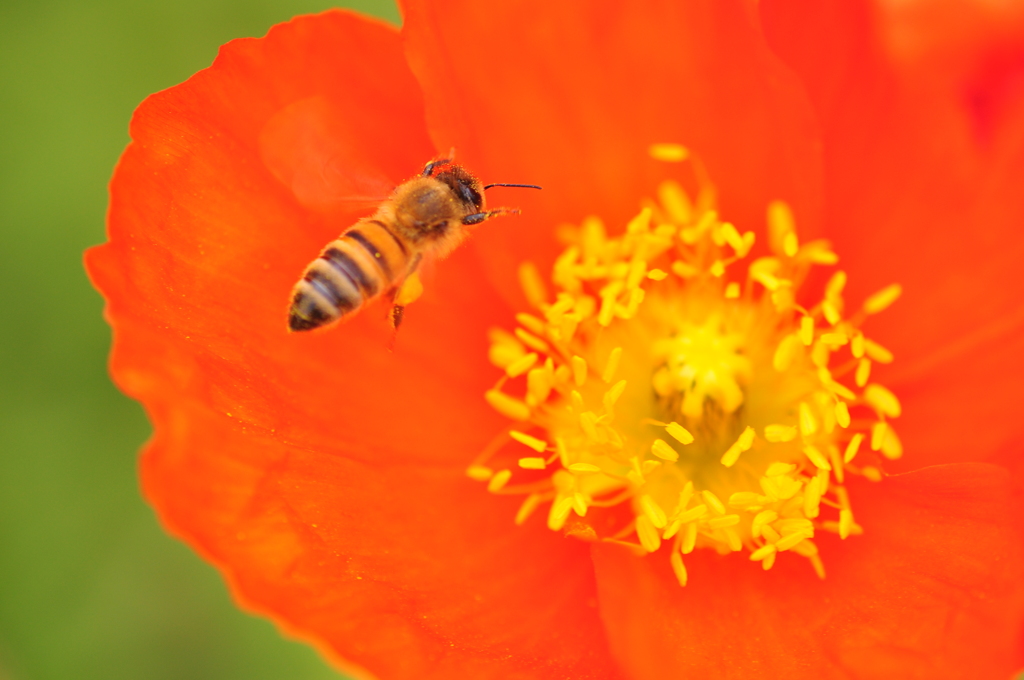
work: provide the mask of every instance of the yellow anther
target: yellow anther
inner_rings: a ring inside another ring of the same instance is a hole
[[[661,538],[656,528],[646,514],[641,514],[636,519],[636,532],[642,546],[648,552],[655,552],[660,548],[661,542]]]
[[[666,162],[681,162],[686,160],[689,156],[689,152],[687,148],[679,144],[667,143],[656,143],[649,146],[649,154],[654,159]]]
[[[694,494],[694,486],[692,481],[687,481],[683,489],[680,493],[675,514],[682,512],[689,503]]]
[[[570,497],[561,498],[552,504],[548,519],[548,528],[554,531],[561,530],[572,510],[574,498]]]
[[[690,444],[695,440],[691,433],[676,422],[670,422],[665,428],[667,433],[682,444],[686,445]]]
[[[811,537],[813,534],[808,535],[806,532],[797,532],[782,538],[775,542],[775,546],[780,552],[788,550],[792,548],[804,540]]]
[[[610,353],[602,375],[602,380],[606,383],[611,383],[617,370],[622,353],[622,347],[615,347]]]
[[[710,519],[707,524],[710,529],[716,529],[734,526],[738,525],[740,521],[740,516],[735,514],[734,514],[721,517]]]
[[[903,448],[900,440],[891,426],[885,427],[885,431],[880,448],[882,454],[888,459],[893,460],[900,458],[903,453]]]
[[[521,443],[538,452],[544,452],[547,450],[548,446],[547,442],[524,433],[513,430],[509,432],[511,438]]]
[[[864,390],[864,399],[870,406],[880,413],[888,417],[893,418],[898,417],[901,413],[901,406],[899,401],[893,393],[881,385],[875,384],[870,384]]]
[[[572,503],[573,510],[578,516],[583,517],[586,515],[588,507],[587,498],[581,493],[577,492],[572,495],[573,505]]]
[[[582,395],[576,390],[572,390],[570,394],[570,398],[573,410],[577,413],[582,413],[585,409],[585,404]]]
[[[549,345],[544,341],[538,338],[521,328],[516,328],[515,333],[516,337],[524,343],[528,347],[540,353],[548,354],[550,351]]]
[[[805,244],[802,249],[802,257],[809,262],[820,265],[835,265],[838,261],[838,256],[830,250],[829,242],[825,240],[817,240]]]
[[[825,294],[826,298],[831,299],[839,298],[847,282],[847,276],[845,272],[841,271],[837,271],[830,278],[826,285]]]
[[[774,544],[768,544],[756,550],[750,555],[750,560],[755,561],[761,561],[775,554],[778,550]]]
[[[777,255],[787,254],[786,241],[786,236],[791,233],[795,233],[795,224],[793,216],[787,203],[777,200],[771,202],[768,207],[767,217],[769,232],[769,248]]]
[[[799,406],[799,426],[801,435],[807,437],[817,432],[819,425],[811,410],[809,405],[805,402],[801,402]]]
[[[502,329],[492,329],[489,333],[489,338],[491,343],[489,351],[489,360],[497,366],[503,368],[524,356],[526,351],[521,342],[513,335]]]
[[[881,471],[877,468],[871,466],[867,466],[861,469],[861,473],[869,480],[875,482],[881,481],[882,477]]]
[[[778,517],[778,512],[771,510],[760,511],[753,519],[751,526],[751,532],[754,538],[759,538],[762,534],[762,528],[774,522]]]
[[[708,506],[705,504],[701,504],[682,513],[675,520],[683,524],[689,523],[701,518],[708,512]]]
[[[865,348],[866,340],[863,334],[859,332],[856,332],[851,342],[851,352],[854,357],[858,359],[862,358],[865,352]]]
[[[724,297],[727,299],[739,299],[741,292],[740,285],[736,282],[731,282],[727,284],[724,293]]]
[[[776,461],[769,465],[765,472],[766,477],[776,477],[784,475],[787,475],[795,470],[797,466],[791,463],[785,463]]]
[[[526,457],[518,459],[519,466],[524,469],[539,470],[543,470],[546,466],[546,462],[544,458],[536,457]]]
[[[832,470],[831,466],[826,458],[816,446],[808,445],[803,448],[803,452],[812,463],[820,470]]]
[[[487,490],[492,493],[495,493],[503,488],[511,478],[512,474],[511,470],[504,469],[494,474],[490,479],[487,486]]]
[[[848,509],[844,509],[840,511],[838,532],[841,539],[845,539],[850,535],[853,524],[853,513]]]
[[[650,521],[655,528],[664,528],[667,524],[667,517],[664,511],[651,496],[646,494],[640,498],[640,505],[644,514]]]
[[[827,322],[831,325],[836,325],[842,318],[840,311],[837,305],[831,300],[826,299],[822,303],[821,310]]]
[[[864,387],[869,379],[871,367],[871,361],[866,358],[861,358],[858,363],[855,375],[855,382],[858,387]]]
[[[797,335],[790,334],[784,337],[779,343],[776,349],[773,359],[773,366],[777,372],[782,372],[787,371],[791,366],[799,350],[800,340]]]
[[[788,232],[783,239],[783,251],[785,255],[792,258],[796,256],[799,250],[798,238],[794,232]]]
[[[535,406],[544,402],[550,394],[552,387],[552,380],[548,371],[543,368],[537,368],[529,371],[527,375],[527,392],[528,398],[532,403]]]
[[[814,518],[818,517],[820,511],[821,489],[820,482],[816,476],[806,484],[804,490],[804,499],[803,510],[805,515],[810,518]]]
[[[844,463],[850,463],[855,457],[864,438],[863,433],[857,433],[853,435],[846,448],[843,458]]]
[[[713,277],[719,278],[724,275],[726,270],[726,266],[724,262],[720,260],[715,260],[709,270]]]
[[[803,316],[800,321],[800,325],[799,338],[803,345],[808,347],[812,345],[814,338],[814,319],[810,316]]]
[[[677,260],[672,263],[671,268],[672,272],[684,279],[688,279],[693,278],[700,274],[700,270],[696,267],[680,260]]]
[[[603,398],[603,404],[607,412],[610,412],[619,398],[622,394],[627,384],[627,380],[620,380],[606,392]]]
[[[830,333],[825,333],[820,336],[821,341],[831,346],[831,348],[836,349],[846,344],[849,340],[848,336],[844,333],[838,332],[834,332]]]
[[[582,473],[593,473],[600,472],[601,468],[595,465],[587,463],[576,463],[569,465],[567,469],[573,472]]]
[[[851,422],[849,410],[847,405],[844,401],[840,401],[835,404],[834,410],[836,421],[841,428],[848,428]]]
[[[530,314],[524,313],[516,314],[516,319],[526,330],[539,335],[545,334],[547,330],[547,326],[543,320]]]
[[[680,586],[685,587],[688,581],[688,576],[686,568],[683,562],[681,554],[677,551],[673,551],[670,557],[670,564]]]
[[[647,278],[656,281],[661,281],[668,277],[668,273],[660,269],[652,269],[646,273]]]
[[[680,551],[684,554],[688,554],[693,551],[696,543],[698,527],[696,523],[691,523],[686,525],[680,545]]]
[[[888,425],[884,422],[877,422],[872,426],[870,448],[874,451],[879,451],[886,436],[888,428]]]
[[[647,264],[643,259],[636,258],[630,263],[629,272],[627,276],[626,283],[626,288],[636,288],[646,276],[647,270]]]
[[[494,473],[493,470],[485,466],[479,465],[472,465],[467,468],[466,472],[467,476],[476,481],[481,481],[479,482],[490,480]]]
[[[816,477],[820,487],[820,492],[823,496],[829,491],[830,471],[825,469],[818,469]]]
[[[679,454],[667,443],[660,439],[655,439],[651,447],[651,452],[656,456],[664,460],[675,462],[679,460]]]
[[[900,296],[902,292],[902,287],[898,284],[892,284],[870,296],[863,304],[863,310],[868,314],[875,314],[881,312],[895,302]]]
[[[729,448],[721,458],[721,462],[725,467],[730,467],[736,463],[742,453],[750,449],[753,443],[755,435],[755,431],[751,426],[747,426],[734,443]]]
[[[533,367],[539,359],[537,353],[530,353],[506,366],[506,374],[512,378],[517,377],[525,373]]]
[[[760,529],[761,534],[764,539],[769,542],[774,543],[780,540],[781,536],[772,526],[765,524]]]
[[[728,498],[728,505],[732,507],[739,507],[744,508],[750,506],[756,505],[760,503],[761,496],[754,492],[735,492]]]
[[[587,362],[581,357],[577,356],[573,356],[571,360],[574,381],[577,386],[580,387],[585,383],[587,375]]]
[[[523,262],[520,266],[518,272],[520,285],[529,304],[533,307],[539,309],[546,303],[547,297],[547,291],[541,275],[536,266],[531,262]]]
[[[865,351],[868,357],[879,363],[886,364],[891,363],[894,357],[891,351],[879,344],[871,340],[865,340]]]
[[[797,428],[795,427],[778,424],[772,424],[766,426],[764,430],[764,436],[767,441],[773,443],[785,442],[793,440],[797,434]]]
[[[590,411],[585,411],[579,415],[579,423],[581,428],[588,437],[592,440],[599,443],[606,443],[608,438],[604,431],[597,427],[598,416]]]
[[[518,510],[514,520],[516,525],[522,525],[540,504],[542,500],[542,496],[538,494],[532,494],[526,497]]]
[[[719,530],[725,535],[726,542],[729,548],[734,552],[742,550],[743,545],[738,532],[732,527],[724,527]]]
[[[719,514],[725,514],[726,510],[725,506],[715,494],[709,490],[704,490],[700,493],[709,507]]]
[[[485,400],[497,411],[510,419],[519,421],[526,420],[530,417],[530,408],[522,401],[509,396],[493,388],[485,393]]]
[[[669,180],[661,183],[657,190],[659,201],[672,219],[678,223],[688,223],[692,217],[693,209],[691,201],[683,188],[676,182]]]

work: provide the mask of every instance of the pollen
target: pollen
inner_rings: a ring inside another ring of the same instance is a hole
[[[767,204],[764,225],[733,224],[717,210],[715,189],[698,157],[678,144],[655,144],[650,155],[674,171],[627,224],[606,226],[598,216],[557,231],[566,245],[546,277],[534,263],[522,263],[518,278],[530,307],[505,328],[492,328],[488,355],[499,376],[483,398],[509,425],[467,468],[466,474],[492,493],[525,497],[512,521],[521,526],[545,507],[547,528],[581,538],[629,545],[636,553],[665,555],[681,587],[690,581],[683,556],[709,549],[725,557],[735,553],[769,571],[778,560],[801,560],[820,578],[826,577],[816,541],[855,539],[865,531],[856,521],[855,500],[845,486],[853,476],[879,482],[886,462],[903,454],[893,422],[903,411],[897,394],[877,381],[872,367],[895,360],[890,350],[868,337],[871,316],[888,311],[903,291],[895,283],[860,301],[846,301],[848,271],[809,277],[814,268],[833,267],[840,260],[826,240],[801,240],[795,214],[783,200]],[[816,291],[807,281],[827,282]]]

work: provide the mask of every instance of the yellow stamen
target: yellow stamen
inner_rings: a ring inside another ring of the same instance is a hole
[[[526,457],[518,459],[518,464],[522,469],[543,470],[546,466],[546,462],[544,458],[536,457]]]
[[[681,162],[685,160],[689,157],[689,153],[686,147],[678,144],[664,143],[652,144],[649,148],[649,153],[652,158],[667,162]]]
[[[722,219],[715,207],[715,188],[708,183],[703,166],[682,147],[656,144],[650,153],[661,160],[686,161],[678,170],[693,171],[692,179],[662,182],[654,200],[618,230],[591,216],[579,226],[559,229],[568,246],[555,260],[549,285],[531,263],[520,267],[520,284],[533,312],[517,315],[514,332],[491,330],[488,356],[502,374],[485,398],[496,411],[518,423],[480,455],[465,473],[495,493],[525,495],[515,523],[528,522],[536,509],[547,504],[547,527],[555,531],[587,525],[586,535],[652,553],[669,540],[669,561],[680,585],[689,580],[682,556],[697,550],[744,551],[766,571],[779,559],[805,558],[821,578],[826,573],[814,539],[816,530],[825,531],[825,541],[862,534],[844,484],[850,474],[877,481],[883,477],[878,463],[902,455],[902,446],[890,423],[902,410],[892,391],[869,381],[872,365],[891,362],[893,353],[865,336],[860,324],[898,298],[899,286],[890,286],[859,305],[844,300],[849,275],[833,272],[816,302],[803,287],[812,268],[838,262],[827,241],[801,242],[792,211],[780,200],[768,206],[768,257],[750,258],[755,236]],[[619,515],[604,515],[612,505],[632,514],[628,527],[600,535]],[[508,438],[538,454],[517,457]]]
[[[685,445],[690,444],[695,440],[692,434],[676,422],[672,422],[665,426],[667,433],[678,441]]]
[[[898,299],[902,292],[902,287],[898,284],[893,284],[870,296],[864,303],[863,308],[867,314],[875,314],[880,312],[888,307]]]
[[[513,439],[533,449],[538,452],[543,452],[547,450],[548,445],[545,441],[517,431],[510,431],[509,434]]]

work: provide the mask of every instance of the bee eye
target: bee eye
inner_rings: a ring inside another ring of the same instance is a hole
[[[469,185],[460,183],[457,192],[460,199],[475,206],[479,207],[481,204],[481,195]]]

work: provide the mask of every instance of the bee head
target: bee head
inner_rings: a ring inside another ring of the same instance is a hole
[[[447,185],[459,201],[463,204],[467,211],[479,212],[484,206],[483,187],[480,181],[462,167],[450,162],[442,164],[433,164],[427,168],[431,171],[429,175]]]

